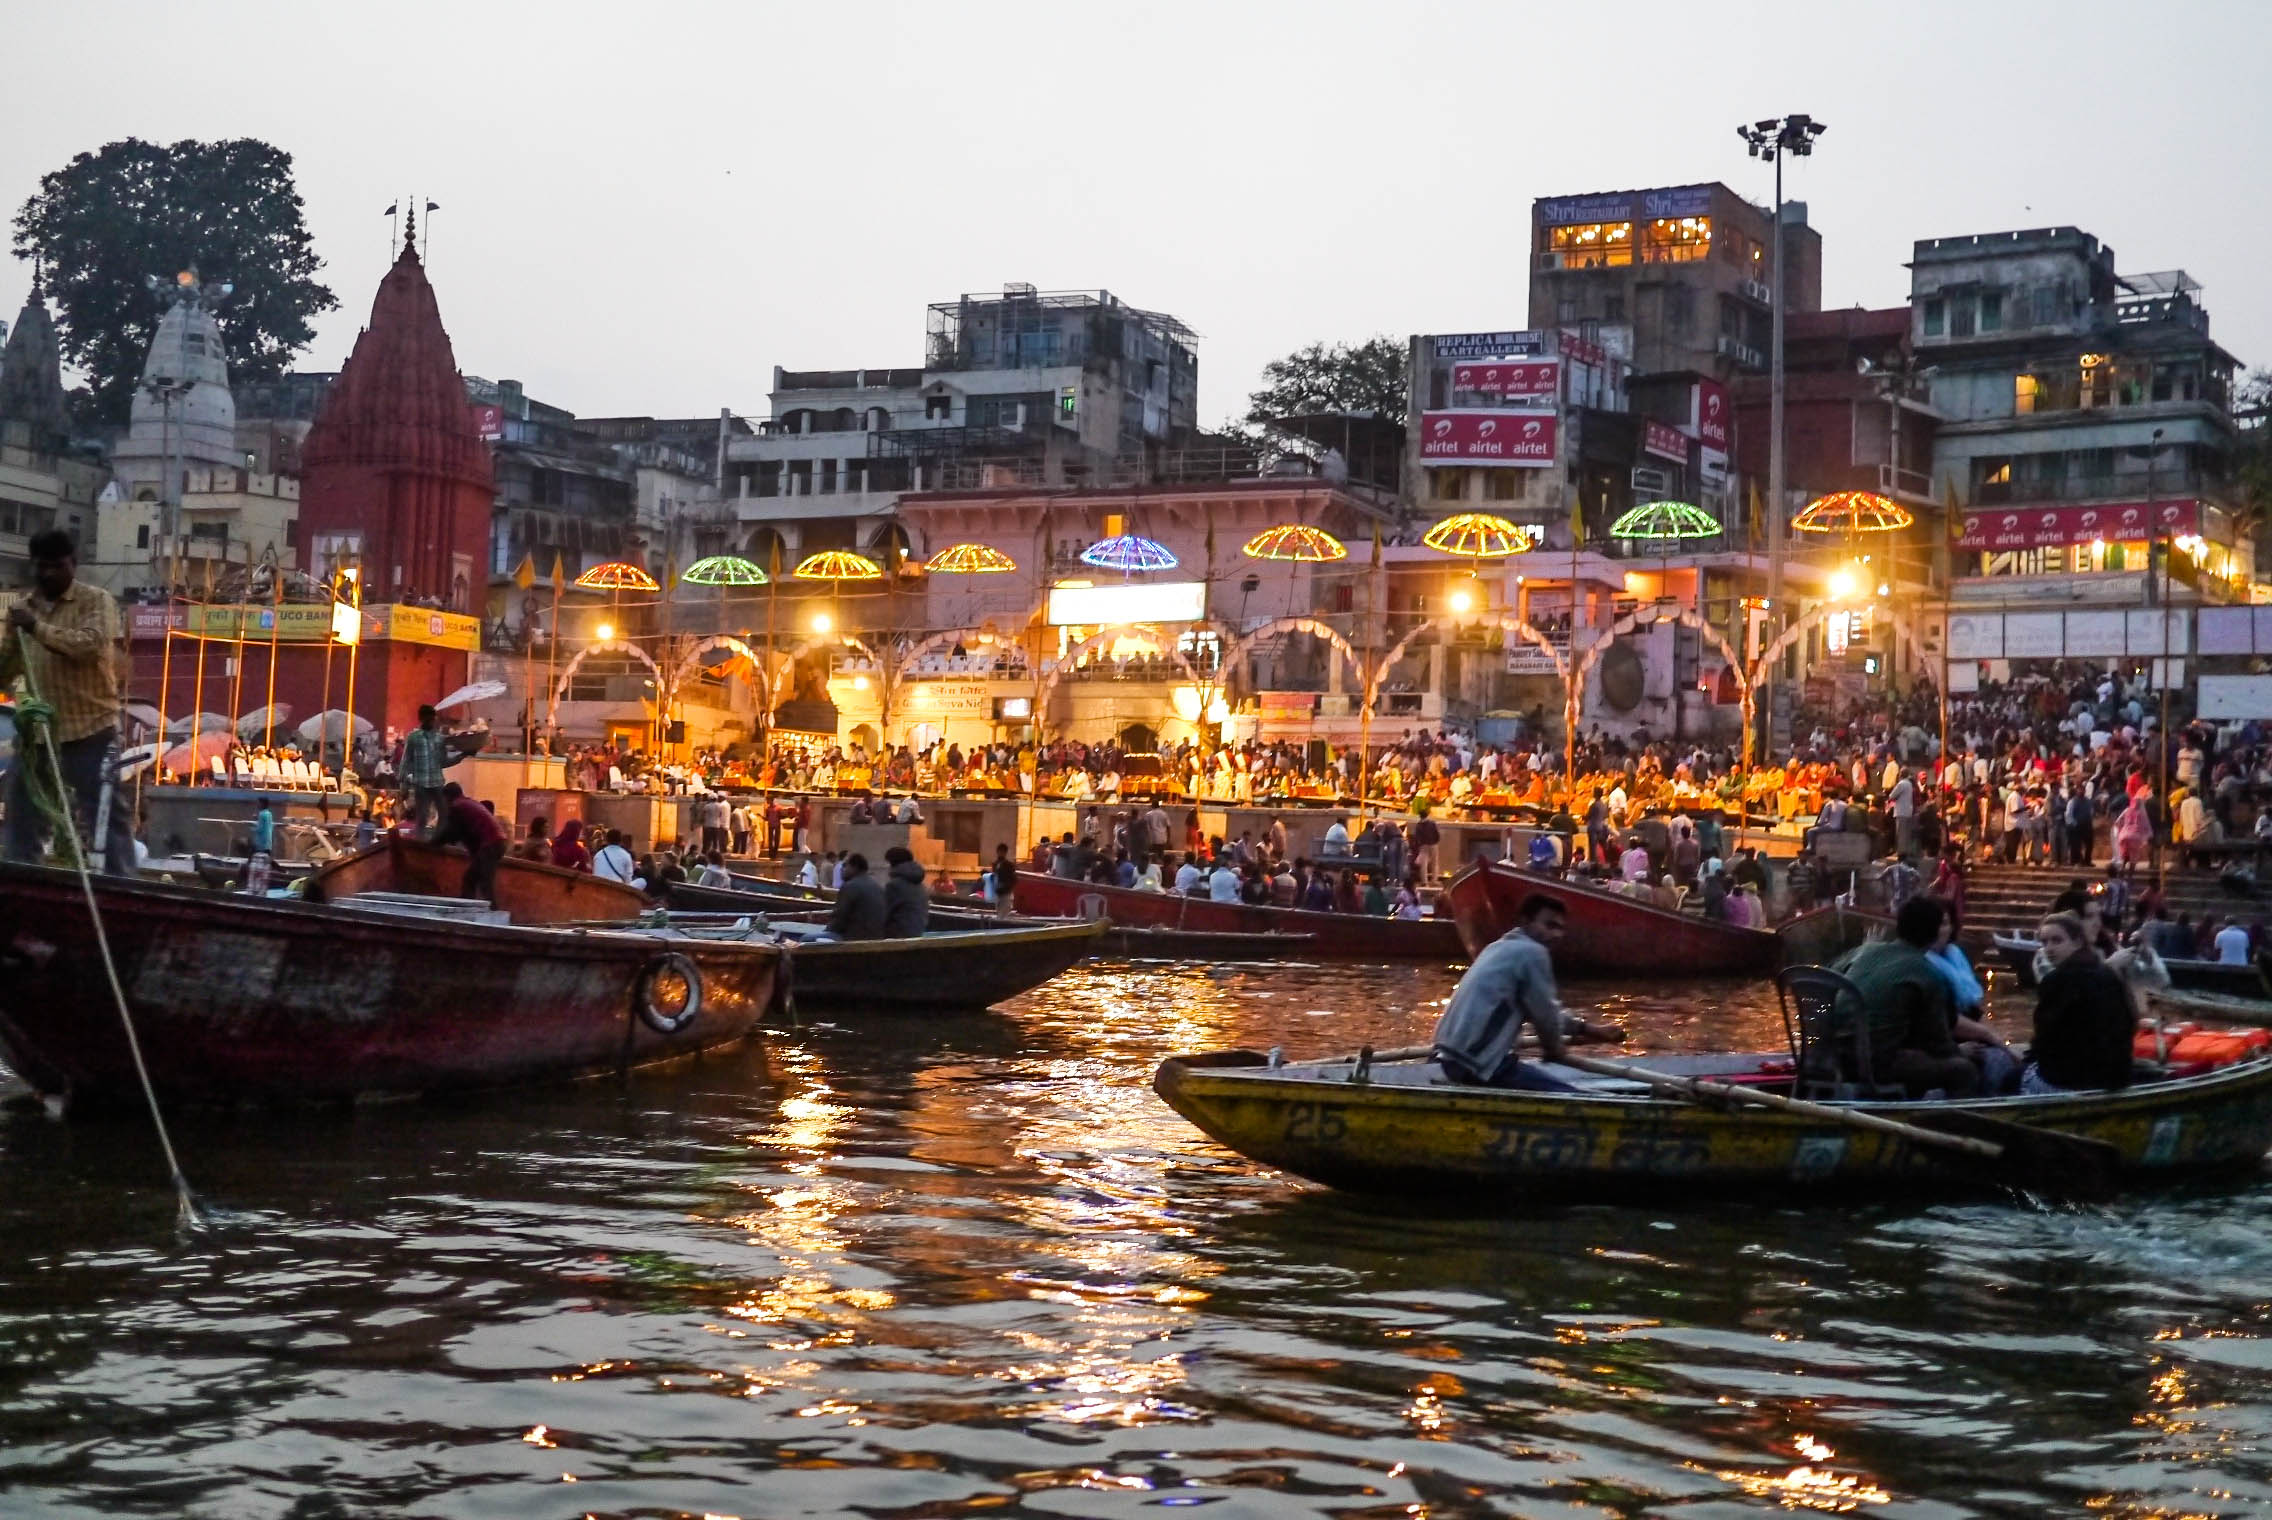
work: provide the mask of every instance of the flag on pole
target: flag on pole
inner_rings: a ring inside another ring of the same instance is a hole
[[[537,578],[532,553],[526,554],[515,570],[513,578],[516,585],[524,591],[532,588]]]
[[[1571,504],[1569,522],[1573,552],[1584,542],[1585,530],[1581,494],[1573,488],[1570,495]]]
[[[1766,538],[1762,500],[1757,481],[1754,477],[1749,484],[1749,537],[1753,548],[1760,546]]]
[[[552,589],[557,594],[565,590],[566,582],[563,562],[560,554],[557,550],[550,578]]]
[[[1944,482],[1944,513],[1947,535],[1953,541],[1964,537],[1963,512],[1953,475]]]

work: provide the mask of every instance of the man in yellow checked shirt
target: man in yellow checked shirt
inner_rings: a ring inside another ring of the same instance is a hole
[[[129,808],[113,796],[110,773],[116,755],[120,698],[116,664],[123,631],[117,605],[107,591],[76,580],[75,543],[67,532],[53,529],[33,536],[28,544],[36,588],[9,608],[0,635],[0,687],[24,680],[53,711],[52,730],[61,772],[82,842],[101,836],[104,868],[114,874],[132,874],[136,867]],[[44,769],[47,757],[28,754],[22,741],[8,785],[5,855],[10,860],[38,862],[45,855],[50,822],[33,806],[29,782],[35,762]]]

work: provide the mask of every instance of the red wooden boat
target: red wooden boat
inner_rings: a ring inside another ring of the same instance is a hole
[[[1514,927],[1518,905],[1530,894],[1544,892],[1565,903],[1567,928],[1553,955],[1557,970],[1565,975],[1642,977],[1755,974],[1773,971],[1781,961],[1781,942],[1773,932],[1721,923],[1644,903],[1604,888],[1551,878],[1496,862],[1477,862],[1458,873],[1444,894],[1470,957]]]
[[[1021,914],[1060,917],[1106,917],[1117,925],[1261,936],[1274,933],[1304,938],[1287,952],[1296,958],[1365,961],[1404,959],[1457,961],[1463,955],[1458,930],[1450,920],[1439,918],[1413,920],[1209,901],[1171,892],[1145,892],[1023,871],[1018,874],[1014,904]]]
[[[392,832],[363,851],[331,862],[310,873],[304,890],[308,901],[337,902],[360,892],[386,892],[450,898],[461,896],[470,857],[462,851],[413,840]],[[520,927],[633,918],[653,905],[641,892],[621,882],[541,863],[506,858],[497,872],[494,904]]]
[[[285,1102],[493,1087],[614,1072],[739,1040],[754,1031],[773,994],[781,953],[772,943],[711,943],[621,931],[487,925],[97,876],[94,891],[153,1084],[168,1102]],[[98,1104],[139,1101],[138,1083],[77,874],[52,867],[0,863],[0,1055],[40,1092]]]

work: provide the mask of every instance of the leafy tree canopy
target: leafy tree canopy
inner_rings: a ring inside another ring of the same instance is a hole
[[[59,309],[59,338],[64,358],[88,377],[88,420],[124,423],[147,349],[163,311],[145,282],[194,267],[206,280],[231,282],[235,291],[217,312],[234,381],[276,378],[313,337],[311,318],[339,304],[332,292],[314,278],[321,266],[304,223],[289,154],[255,139],[161,145],[130,138],[81,155],[47,175],[14,217],[14,251],[38,262]]]
[[[1401,425],[1406,420],[1409,389],[1408,347],[1402,340],[1378,335],[1359,344],[1311,344],[1265,366],[1262,388],[1250,394],[1247,421],[1261,425],[1292,416],[1331,412],[1368,412]]]

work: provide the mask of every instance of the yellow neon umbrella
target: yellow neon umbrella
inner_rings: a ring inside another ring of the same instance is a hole
[[[971,542],[952,545],[937,552],[925,563],[924,570],[934,573],[961,574],[981,574],[1010,572],[1018,568],[1011,557],[992,546]]]
[[[1343,542],[1321,529],[1303,524],[1286,524],[1267,529],[1246,542],[1242,549],[1244,555],[1252,559],[1315,563],[1337,561],[1347,558],[1347,549]]]
[[[793,570],[793,578],[809,580],[838,581],[872,580],[882,578],[882,572],[876,563],[854,552],[842,550],[831,550],[810,555]]]
[[[1488,513],[1461,513],[1444,519],[1433,526],[1423,538],[1424,544],[1441,552],[1471,559],[1501,558],[1532,551],[1533,541],[1518,527],[1506,519]]]

